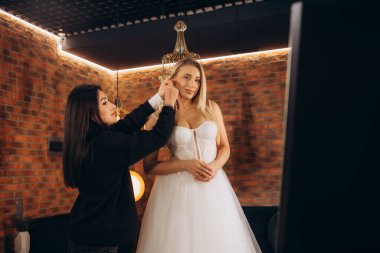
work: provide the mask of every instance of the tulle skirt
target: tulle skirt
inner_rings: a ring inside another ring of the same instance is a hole
[[[257,253],[261,252],[254,235],[249,225],[238,200],[224,171],[220,169],[213,180],[209,182],[201,182],[194,180],[191,174],[187,172],[183,172],[162,176],[157,176],[149,198],[143,219],[136,253]]]

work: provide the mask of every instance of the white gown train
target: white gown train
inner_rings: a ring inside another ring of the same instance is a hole
[[[259,246],[244,214],[240,204],[223,169],[220,169],[214,179],[209,182],[196,181],[191,174],[185,171],[168,175],[157,176],[150,195],[143,218],[137,250],[137,253],[261,253]],[[176,126],[169,140],[168,145],[174,159],[200,159],[206,162],[212,162],[216,156],[216,138],[217,128],[215,123],[211,121],[206,121],[194,129]]]

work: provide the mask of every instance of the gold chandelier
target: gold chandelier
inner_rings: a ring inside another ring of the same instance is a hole
[[[200,55],[192,52],[189,52],[186,43],[184,35],[184,33],[187,28],[187,27],[184,21],[177,21],[177,22],[174,27],[174,28],[177,32],[177,38],[175,46],[173,53],[165,54],[162,58],[162,73],[160,77],[159,75],[159,80],[162,81],[166,80],[170,77],[171,68],[175,63],[183,59],[194,59],[198,60],[200,59]]]

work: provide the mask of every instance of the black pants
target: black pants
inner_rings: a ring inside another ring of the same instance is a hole
[[[97,247],[91,246],[79,245],[70,240],[69,239],[68,248],[68,253],[134,253],[135,251],[135,243],[133,242],[124,243],[119,247],[120,246],[107,247]]]

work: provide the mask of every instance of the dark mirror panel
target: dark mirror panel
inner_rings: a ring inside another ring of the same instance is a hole
[[[380,89],[378,74],[379,27],[362,15],[362,9],[352,9],[322,4],[297,3],[292,6],[290,38],[291,54],[288,84],[287,121],[284,167],[277,247],[277,253],[378,252],[380,248],[374,243],[378,240],[379,212],[378,206],[380,178],[380,162],[378,158],[380,151]]]

